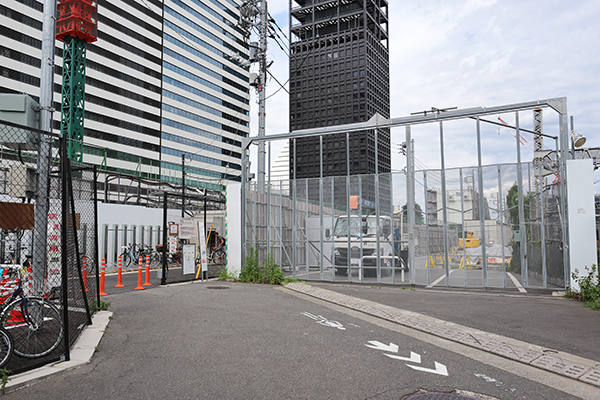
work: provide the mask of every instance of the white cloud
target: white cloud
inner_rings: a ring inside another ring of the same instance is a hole
[[[560,0],[533,1],[453,0],[418,2],[390,0],[390,59],[391,117],[399,117],[433,107],[458,107],[493,106],[554,97],[567,97],[569,114],[574,116],[576,129],[588,138],[587,146],[600,147],[600,78],[600,55],[597,49],[600,41],[600,1],[584,0],[566,3]],[[474,162],[475,124],[466,122],[456,128],[451,124],[445,129],[447,166]],[[507,132],[497,135],[497,127],[485,127],[484,132],[484,163],[513,162],[515,158],[515,138]],[[439,167],[439,130],[437,126],[413,128],[417,156],[431,167]],[[280,90],[267,103],[267,134],[288,132],[288,100],[286,91]],[[271,71],[282,84],[288,80],[288,62],[286,56],[275,43],[269,42],[269,57],[275,61]],[[287,35],[288,2],[277,1],[269,3],[269,10]],[[556,134],[556,117],[547,111],[544,115],[545,129]],[[392,143],[404,141],[404,129],[394,129]],[[530,113],[522,116],[521,125],[532,127]],[[392,149],[397,170],[404,161],[396,157],[396,145]],[[272,81],[268,86],[268,95],[278,89],[278,84]],[[253,108],[252,136],[256,131],[256,112]],[[514,122],[514,115],[504,115],[508,123]],[[523,148],[524,156],[530,157],[527,150]]]

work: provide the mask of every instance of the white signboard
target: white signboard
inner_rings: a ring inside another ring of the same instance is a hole
[[[179,225],[179,239],[186,239],[195,240],[197,237],[197,228],[196,221],[192,218],[181,218]]]
[[[169,253],[174,254],[177,252],[177,238],[175,237],[169,237],[168,241],[169,249]]]
[[[194,244],[187,244],[183,246],[183,258],[182,263],[183,271],[183,275],[194,274],[195,272],[195,259],[196,249]]]
[[[198,221],[197,226],[198,227],[197,231],[199,234],[199,244],[201,264],[201,272],[207,271],[207,253],[206,246],[205,229],[203,221]]]

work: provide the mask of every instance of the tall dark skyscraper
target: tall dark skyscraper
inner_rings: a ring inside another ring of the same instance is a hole
[[[290,131],[366,121],[377,113],[388,119],[390,114],[389,73],[388,0],[290,0]],[[296,154],[290,142],[290,178],[309,178],[320,177],[319,146],[319,137],[297,139]],[[373,130],[350,133],[350,175],[376,173],[375,158],[375,135]],[[324,136],[323,141],[323,177],[347,175],[346,134]],[[378,173],[391,171],[390,134],[388,129],[380,129],[378,139]],[[373,184],[366,181],[361,185],[364,198],[372,200],[374,196]]]

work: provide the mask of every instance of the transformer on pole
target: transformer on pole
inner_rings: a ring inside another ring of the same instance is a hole
[[[64,42],[63,55],[63,70],[61,114],[61,134],[68,139],[67,146],[67,157],[74,161],[83,162],[84,117],[86,56],[86,44],[97,40],[97,0],[59,0],[57,8],[56,39]]]

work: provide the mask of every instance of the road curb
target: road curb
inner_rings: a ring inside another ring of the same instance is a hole
[[[600,387],[600,362],[591,360],[494,334],[474,329],[409,311],[403,310],[366,300],[311,286],[307,284],[294,282],[284,285],[286,289],[301,293],[395,323],[449,340],[482,350],[516,361],[599,387]]]
[[[6,386],[5,393],[11,392],[39,381],[47,378],[57,373],[70,370],[86,364],[90,362],[104,333],[113,313],[109,311],[99,311],[92,316],[92,324],[85,328],[75,343],[70,352],[70,361],[61,361],[19,374],[10,376],[10,381]]]

